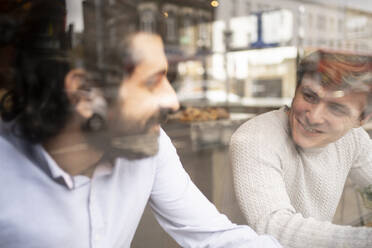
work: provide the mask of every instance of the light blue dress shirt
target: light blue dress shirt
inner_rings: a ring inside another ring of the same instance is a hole
[[[185,171],[168,136],[162,130],[159,139],[160,150],[156,156],[144,159],[130,161],[123,158],[117,159],[114,165],[102,163],[96,168],[92,179],[84,176],[71,176],[62,170],[40,145],[31,145],[12,135],[3,128],[0,138],[0,248],[115,248],[129,247],[147,202],[149,201],[155,215],[161,226],[183,247],[281,247],[271,236],[258,236],[249,226],[240,226],[233,224],[210,203],[194,185]]]

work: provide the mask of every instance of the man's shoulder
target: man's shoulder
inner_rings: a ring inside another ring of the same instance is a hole
[[[288,122],[286,118],[285,113],[283,109],[279,109],[261,114],[247,121],[240,126],[234,134],[233,138],[239,137],[243,137],[255,135],[255,136],[264,138],[269,137],[274,138],[279,136],[283,136],[283,137],[287,136],[288,126]]]
[[[14,149],[14,148],[7,138],[4,135],[0,134],[0,154],[7,154],[8,150],[10,149]]]
[[[12,129],[10,126],[3,123],[0,123],[0,157],[4,159],[7,158],[11,158],[12,161],[14,161],[20,157],[24,152],[24,149],[30,146],[31,145],[20,137],[16,136],[12,131]]]
[[[269,112],[263,113],[255,117],[248,121],[246,122],[251,122],[253,125],[253,123],[257,125],[257,124],[263,127],[266,125],[276,125],[281,124],[285,116],[284,117],[285,113],[284,110],[280,109],[276,110],[270,111]]]
[[[369,135],[363,127],[358,127],[360,128],[353,128],[341,138],[335,142],[335,144],[339,149],[342,148],[346,149],[350,151],[357,152],[362,149],[366,147],[370,147],[372,146],[372,142]]]
[[[0,154],[6,154],[8,153],[10,149],[15,149],[14,145],[12,144],[12,140],[10,135],[9,135],[8,131],[4,126],[3,124],[0,124]]]
[[[8,169],[16,167],[24,162],[25,157],[20,148],[19,144],[16,143],[8,134],[4,133],[0,133],[0,158],[1,156],[0,169],[3,170],[8,171]],[[4,176],[8,174],[3,172]]]

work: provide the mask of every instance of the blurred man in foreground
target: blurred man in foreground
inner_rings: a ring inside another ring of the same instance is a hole
[[[237,197],[248,222],[259,233],[267,233],[277,238],[285,247],[294,248],[372,247],[372,228],[335,225],[331,223],[342,194],[348,174],[354,182],[363,188],[372,183],[372,143],[366,131],[361,127],[371,116],[372,94],[371,88],[372,82],[372,57],[323,51],[317,51],[304,58],[299,67],[296,92],[291,106],[263,114],[243,124],[232,137],[231,151]]]
[[[70,68],[66,56],[44,39],[49,36],[50,41],[58,37],[50,28],[54,21],[59,21],[58,16],[47,16],[50,10],[64,12],[63,5],[59,5],[60,1],[31,1],[30,13],[21,29],[19,42],[13,44],[18,52],[13,66],[17,73],[13,86],[2,100],[2,117],[5,122],[1,127],[0,146],[0,185],[0,247],[14,248],[33,247],[129,247],[145,206],[149,202],[160,225],[183,247],[280,247],[276,240],[268,236],[259,236],[247,226],[234,225],[212,205],[193,184],[185,171],[169,138],[160,127],[160,122],[167,113],[178,109],[179,105],[175,94],[166,77],[167,64],[161,39],[156,35],[141,33],[131,35],[119,45],[116,62],[121,71],[120,84],[109,102],[105,104],[97,90],[93,93],[86,72]],[[91,118],[98,112],[102,122],[98,123]],[[97,106],[108,111],[97,112]],[[36,33],[45,31],[41,36]]]

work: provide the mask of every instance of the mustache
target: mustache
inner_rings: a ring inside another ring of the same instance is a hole
[[[148,119],[145,125],[146,129],[151,127],[156,124],[163,124],[167,122],[169,115],[174,114],[172,113],[176,112],[171,109],[166,108],[162,108],[158,111]]]
[[[303,126],[304,125],[308,128],[313,129],[317,131],[322,132],[323,130],[321,128],[321,124],[316,123],[312,123],[307,119],[309,118],[303,118],[305,119],[301,122]]]

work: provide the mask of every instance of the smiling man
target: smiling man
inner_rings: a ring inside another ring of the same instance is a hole
[[[160,125],[166,114],[178,109],[179,105],[175,93],[166,76],[168,67],[161,38],[155,34],[137,33],[130,35],[119,44],[110,64],[116,72],[118,83],[114,90],[98,89],[82,69],[71,68],[67,54],[63,47],[65,7],[62,0],[40,0],[16,1],[10,0],[7,6],[13,10],[0,16],[1,31],[11,31],[15,36],[6,40],[0,36],[0,47],[14,47],[16,56],[11,68],[17,73],[1,102],[0,149],[0,247],[13,248],[86,248],[90,247],[113,248],[129,247],[145,207],[149,203],[160,225],[183,247],[234,247],[277,248],[281,247],[275,239],[269,236],[259,236],[250,227],[231,223],[226,216],[220,213],[195,186],[182,166],[174,146]],[[23,10],[24,21],[18,19],[18,25],[6,26],[3,21],[11,19],[11,14],[16,14]]]
[[[372,142],[362,126],[371,116],[372,94],[372,57],[338,53],[319,50],[305,57],[299,66],[296,91],[291,106],[263,114],[242,125],[231,138],[231,153],[237,198],[248,222],[259,233],[267,233],[277,238],[285,247],[294,248],[372,247],[372,228],[341,226],[331,223],[336,211],[348,175],[361,189],[372,183]]]
[[[358,127],[363,124],[368,120],[371,113],[366,109],[370,88],[368,84],[371,79],[372,74],[369,61],[362,57],[359,58],[361,61],[354,61],[347,61],[354,56],[341,55],[323,55],[325,58],[319,63],[318,68],[320,75],[310,69],[310,65],[306,65],[306,59],[301,66],[310,71],[304,73],[293,100],[292,107],[288,113],[293,141],[299,146],[303,148],[323,147],[330,143],[334,142],[345,135],[350,129]],[[355,59],[359,57],[354,55]],[[344,61],[336,61],[340,60],[344,59]]]

